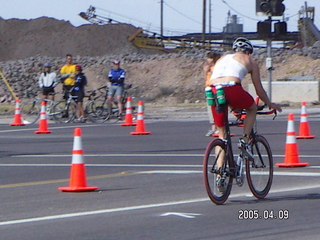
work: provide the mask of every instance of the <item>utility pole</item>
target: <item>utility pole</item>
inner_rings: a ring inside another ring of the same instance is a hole
[[[212,29],[211,24],[211,20],[212,14],[211,16],[212,12],[212,11],[211,7],[212,8],[211,4],[211,0],[209,0],[209,34],[211,34],[211,27]]]
[[[163,36],[163,2],[164,4],[163,0],[160,0],[160,34],[162,38]]]
[[[202,38],[203,44],[205,40],[206,26],[206,0],[203,0],[203,10],[202,19],[203,17],[202,21],[203,19],[202,24]]]
[[[268,95],[271,102],[272,100],[272,73],[273,69],[272,56],[272,40],[269,35],[267,41],[266,39],[267,50],[266,67],[267,71],[268,87]],[[272,23],[272,19],[271,16],[269,16],[268,21],[270,21],[270,25]]]

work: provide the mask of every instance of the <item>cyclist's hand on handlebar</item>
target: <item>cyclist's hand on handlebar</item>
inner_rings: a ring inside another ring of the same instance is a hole
[[[270,109],[273,109],[277,111],[278,112],[282,112],[282,108],[277,104],[273,103],[272,102],[269,106]]]

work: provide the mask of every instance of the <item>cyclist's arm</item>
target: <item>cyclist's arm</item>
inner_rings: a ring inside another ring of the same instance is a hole
[[[252,65],[251,76],[253,84],[255,88],[255,90],[260,99],[270,108],[273,109],[275,109],[280,112],[283,110],[276,104],[271,102],[264,89],[261,82],[260,76],[260,72],[258,64],[256,62],[252,61]]]

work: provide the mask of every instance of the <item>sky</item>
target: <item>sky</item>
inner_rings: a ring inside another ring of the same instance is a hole
[[[75,26],[78,26],[89,23],[78,15],[81,12],[86,12],[90,5],[96,7],[96,14],[102,16],[114,19],[118,21],[132,24],[138,27],[142,27],[147,30],[160,33],[160,0],[57,0],[0,0],[1,5],[0,12],[0,16],[4,19],[18,18],[19,19],[33,19],[44,16],[51,17],[60,20],[64,20],[68,21]],[[164,35],[181,35],[187,33],[202,32],[202,0],[164,0],[164,21],[163,25],[164,31]],[[266,16],[257,16],[255,11],[256,0],[211,0],[211,32],[221,32],[227,21],[228,12],[239,17],[239,23],[243,24],[243,30],[246,32],[255,32],[256,28],[257,22],[265,20]],[[288,31],[297,31],[298,12],[305,3],[306,0],[283,0],[286,7],[285,16],[288,26]],[[320,0],[307,0],[308,7],[315,7],[315,24],[320,30]],[[207,32],[209,31],[207,22]],[[210,0],[207,0],[208,5]],[[283,19],[278,17],[277,19]]]

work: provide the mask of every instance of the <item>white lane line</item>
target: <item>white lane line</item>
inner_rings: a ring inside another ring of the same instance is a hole
[[[104,127],[111,125],[110,126],[115,124],[102,125],[100,124],[92,124],[90,125],[74,125],[68,126],[54,127],[50,127],[50,129],[66,129],[79,127],[83,128],[92,127],[100,126],[99,127],[105,126]],[[39,129],[37,128],[20,128],[18,129],[1,130],[0,129],[0,133],[8,133],[12,132],[29,131],[33,131]]]
[[[130,154],[132,153],[124,154],[120,153],[117,153],[113,154],[84,154],[85,157],[195,157],[199,156],[203,157],[205,155],[203,154],[160,154],[156,153],[144,154],[136,153]],[[45,154],[40,154],[38,155],[13,155],[10,157],[17,158],[26,158],[45,157],[58,157],[56,158],[63,157],[69,157],[72,155],[70,154],[59,154],[55,155]]]
[[[130,211],[146,209],[162,207],[196,203],[204,202],[210,200],[207,198],[196,198],[198,199],[193,199],[178,201],[174,201],[162,203],[149,204],[118,208],[104,209],[100,210],[72,213],[57,215],[48,216],[31,218],[20,219],[8,221],[4,221],[0,222],[0,226],[9,225],[37,222],[43,221],[56,220],[70,218],[80,217],[92,215],[105,214],[110,213]],[[270,192],[271,194],[278,193],[293,191],[305,190],[317,188],[320,188],[320,184],[315,185],[306,185],[299,187],[290,188],[286,188],[274,190]],[[245,197],[249,195],[247,191],[246,193],[232,194],[229,198]]]
[[[192,165],[170,164],[86,164],[86,166],[91,167],[133,167],[131,168],[139,167],[148,168],[153,167],[160,168],[202,168],[202,165]],[[198,174],[203,172],[199,170],[151,170],[149,171],[143,171],[137,172],[140,174]],[[17,164],[5,163],[0,165],[0,167],[68,167],[72,164]],[[320,176],[320,173],[302,172],[295,172],[289,171],[287,172],[274,170],[274,176],[291,176],[312,177],[316,177]],[[265,175],[268,173],[260,172],[254,173],[253,171],[252,175]],[[303,169],[312,168],[319,168],[320,166],[310,166]]]
[[[146,154],[132,153],[125,154],[119,153],[110,154],[106,154],[100,153],[102,154],[84,154],[85,157],[202,157],[205,155],[203,154],[196,154],[192,153],[188,154],[183,153],[179,154],[173,154],[169,153],[165,154],[153,153]],[[39,154],[35,155],[13,155],[9,157],[16,158],[39,158],[37,157],[47,158],[51,157],[54,158],[65,157],[69,157],[72,155],[70,154]],[[299,155],[300,158],[320,158],[320,155]],[[273,155],[273,158],[284,158],[284,155]]]
[[[169,167],[176,168],[200,168],[203,166],[201,165],[191,165],[171,164],[86,164],[86,166],[93,167],[156,167],[171,168]],[[3,163],[4,164],[0,164],[0,167],[64,167],[72,165],[70,164],[50,164],[52,163],[44,164],[27,164],[23,163],[19,164]]]

